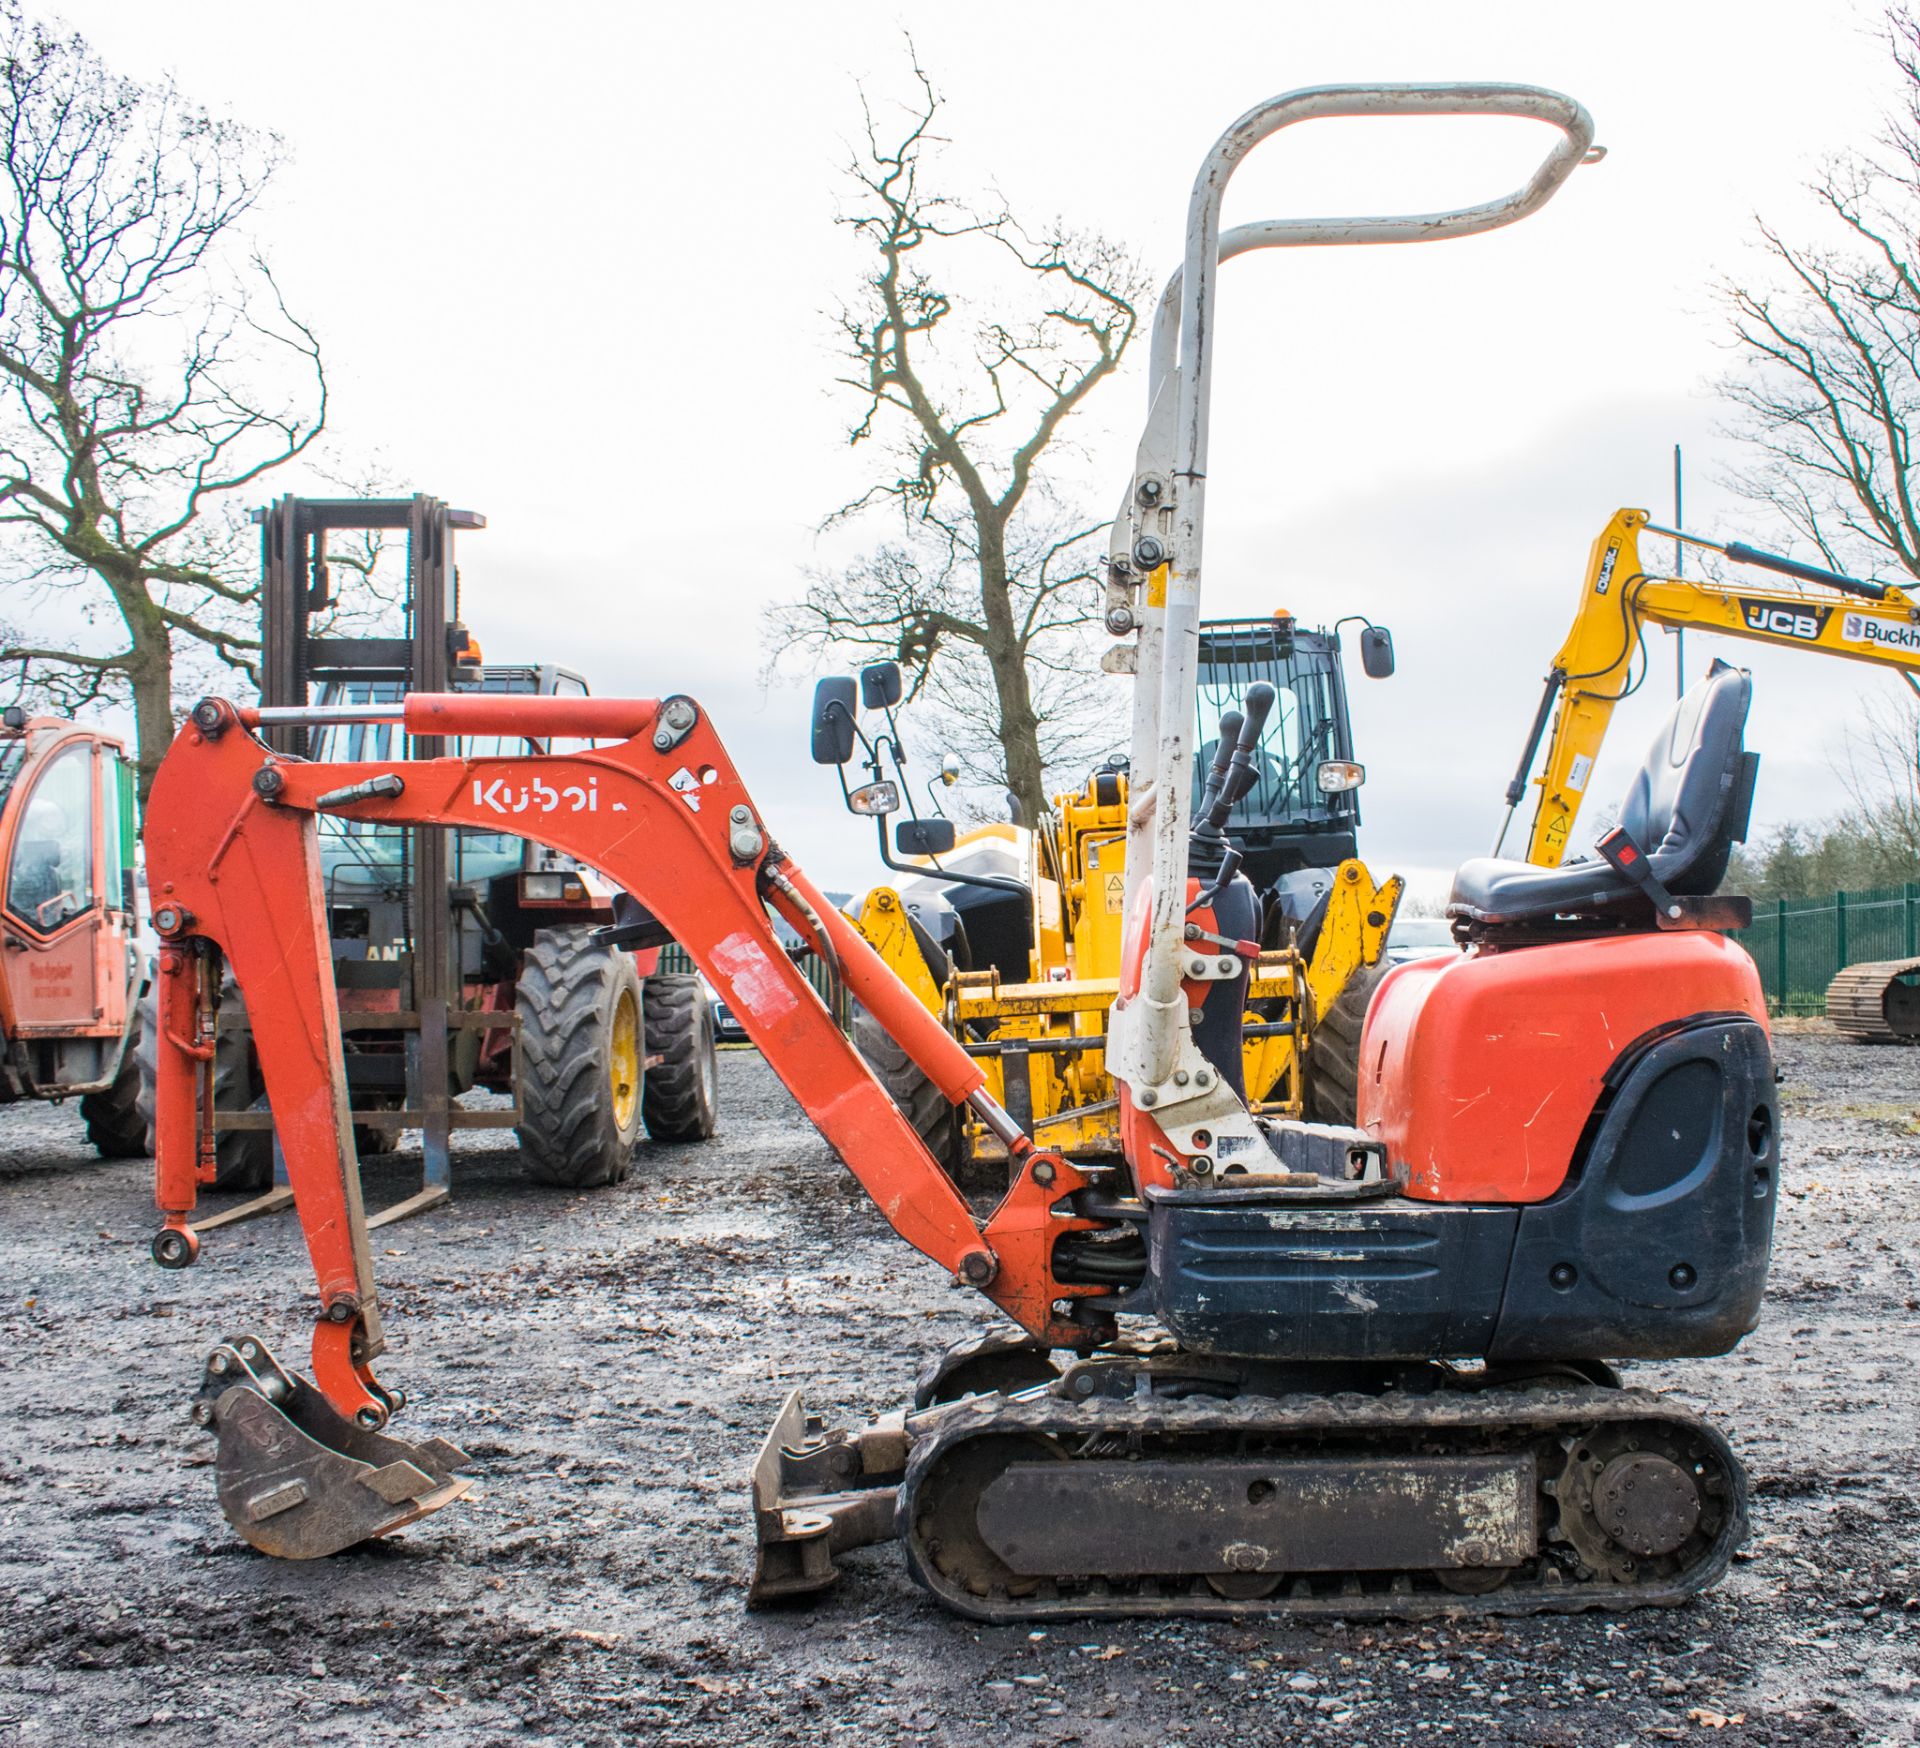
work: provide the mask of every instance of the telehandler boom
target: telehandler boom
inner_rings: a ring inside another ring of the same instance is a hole
[[[1717,675],[1690,705],[1683,756],[1598,870],[1480,861],[1460,870],[1452,909],[1473,950],[1393,970],[1371,1004],[1354,1127],[1255,1120],[1238,1088],[1251,889],[1224,825],[1249,783],[1272,688],[1256,684],[1222,721],[1199,805],[1188,814],[1213,268],[1231,246],[1431,239],[1487,229],[1537,210],[1588,153],[1593,127],[1578,103],[1532,86],[1316,87],[1264,102],[1227,131],[1200,169],[1166,368],[1130,502],[1133,577],[1113,601],[1140,625],[1131,827],[1137,834],[1109,1059],[1120,1089],[1122,1157],[1075,1163],[1036,1145],[984,1090],[982,1071],[778,847],[695,702],[414,695],[387,710],[415,733],[595,737],[608,745],[564,755],[314,765],[272,755],[255,731],[289,719],[210,698],[195,709],[155,784],[148,848],[163,955],[157,1256],[192,1260],[193,1098],[223,956],[246,992],[320,1293],[311,1383],[281,1370],[251,1335],[213,1350],[197,1411],[216,1432],[222,1506],[254,1546],[304,1557],[400,1526],[459,1497],[461,1452],[440,1439],[410,1445],[384,1430],[400,1402],[373,1374],[382,1339],[345,1107],[316,876],[316,815],[449,825],[488,823],[504,799],[521,833],[566,850],[630,891],[682,942],[900,1236],[1003,1309],[1018,1330],[961,1345],[928,1372],[913,1409],[854,1432],[825,1433],[791,1395],[753,1470],[758,1600],[821,1589],[843,1548],[899,1535],[915,1578],[950,1607],[982,1619],[1177,1612],[1384,1616],[1676,1603],[1719,1576],[1745,1531],[1745,1476],[1724,1437],[1679,1405],[1617,1384],[1606,1359],[1724,1353],[1755,1322],[1767,1269],[1777,1158],[1771,1058],[1755,968],[1722,934],[1741,906],[1710,897],[1743,824],[1745,677]],[[1524,190],[1484,206],[1411,219],[1291,221],[1218,234],[1225,181],[1255,143],[1301,119],[1384,114],[1524,115],[1563,136]],[[1009,1149],[1013,1182],[992,1214],[976,1217],[777,943],[769,906],[813,945],[951,1103],[969,1105]],[[1121,1318],[1158,1320],[1129,1341]]]

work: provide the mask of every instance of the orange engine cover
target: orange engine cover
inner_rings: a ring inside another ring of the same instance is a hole
[[[1697,1015],[1739,1013],[1767,1025],[1758,971],[1745,951],[1721,935],[1693,931],[1626,935],[1413,961],[1390,972],[1372,1001],[1361,1040],[1358,1123],[1386,1142],[1390,1163],[1408,1170],[1408,1196],[1438,1202],[1528,1203],[1543,1200],[1561,1187],[1608,1070],[1636,1041]]]

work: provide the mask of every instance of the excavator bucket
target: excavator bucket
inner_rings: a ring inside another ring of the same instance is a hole
[[[217,1347],[209,1357],[193,1418],[218,1437],[217,1490],[227,1520],[252,1546],[274,1557],[301,1560],[322,1557],[410,1525],[471,1492],[474,1483],[455,1474],[470,1460],[460,1448],[438,1437],[416,1444],[359,1427],[336,1412],[318,1391],[281,1367],[259,1339],[240,1335]]]

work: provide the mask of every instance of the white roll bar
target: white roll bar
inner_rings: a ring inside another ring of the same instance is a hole
[[[1421,242],[1473,235],[1512,223],[1543,207],[1582,161],[1595,161],[1592,118],[1578,101],[1545,88],[1510,84],[1380,84],[1314,86],[1282,94],[1249,110],[1223,133],[1201,165],[1190,199],[1184,260],[1156,306],[1150,347],[1149,414],[1126,501],[1115,523],[1112,554],[1118,572],[1141,580],[1131,769],[1153,774],[1151,797],[1139,797],[1129,831],[1128,904],[1152,849],[1153,917],[1141,991],[1115,1008],[1109,1060],[1133,1088],[1166,1088],[1188,1028],[1181,986],[1189,807],[1216,274],[1221,260],[1263,248]],[[1303,121],[1344,116],[1507,116],[1543,121],[1563,134],[1525,185],[1495,200],[1446,211],[1398,216],[1277,219],[1239,226],[1221,236],[1220,215],[1225,188],[1239,165],[1262,140]]]

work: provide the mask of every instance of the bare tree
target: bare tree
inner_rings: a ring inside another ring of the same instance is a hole
[[[1895,695],[1869,694],[1863,697],[1860,718],[1849,727],[1843,756],[1836,762],[1836,772],[1850,803],[1838,822],[1878,868],[1898,871],[1888,878],[1911,879],[1920,871],[1920,703],[1903,692]]]
[[[1898,97],[1871,146],[1832,159],[1810,189],[1825,222],[1826,235],[1803,245],[1764,221],[1759,227],[1765,267],[1755,282],[1725,287],[1739,363],[1720,386],[1741,411],[1733,430],[1760,455],[1734,482],[1745,494],[1781,517],[1838,569],[1891,563],[1920,577],[1920,495],[1914,475],[1914,416],[1920,412],[1920,21],[1898,7],[1884,17],[1885,41],[1898,78]]]
[[[767,628],[774,655],[836,651],[900,660],[915,692],[938,705],[942,733],[991,763],[981,774],[1005,785],[1029,820],[1045,805],[1047,764],[1085,748],[1093,658],[1082,630],[1101,617],[1095,539],[1106,526],[1061,504],[1047,471],[1064,449],[1063,426],[1121,360],[1136,331],[1136,307],[1147,288],[1138,265],[1118,244],[1056,224],[1033,235],[1002,208],[981,212],[928,189],[923,178],[940,100],[916,59],[917,99],[896,142],[887,144],[868,105],[864,143],[848,170],[859,194],[845,222],[873,253],[858,295],[839,314],[848,372],[839,380],[859,398],[850,443],[874,446],[875,483],[828,519],[829,526],[877,509],[901,516],[902,534],[846,568],[814,574],[802,599],[771,609]],[[1002,276],[976,302],[953,288]]]
[[[69,710],[102,700],[131,701],[136,719],[143,796],[171,736],[178,664],[257,668],[256,548],[234,494],[308,449],[325,425],[327,379],[313,332],[289,313],[264,262],[241,253],[236,234],[278,165],[278,142],[194,107],[169,82],[147,87],[114,75],[78,35],[58,35],[24,17],[16,0],[0,0],[0,120],[7,156],[0,182],[0,575],[9,607],[0,629],[0,668],[10,668],[17,694]]]

